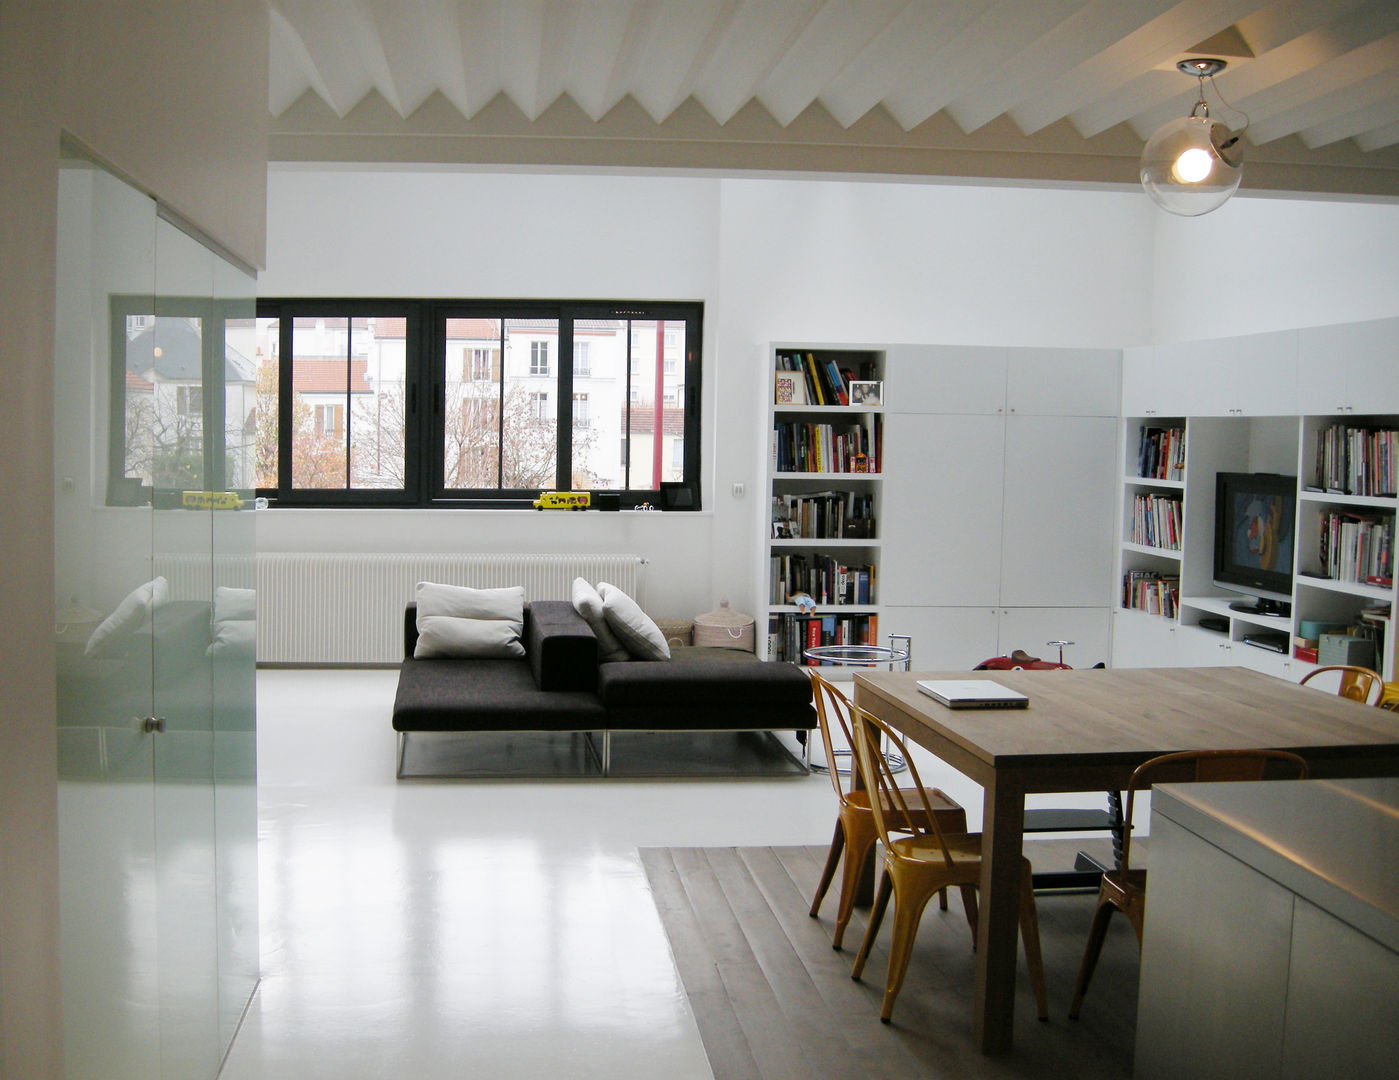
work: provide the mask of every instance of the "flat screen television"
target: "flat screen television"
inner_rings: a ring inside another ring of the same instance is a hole
[[[1289,615],[1292,594],[1296,513],[1296,478],[1276,474],[1219,472],[1216,481],[1213,582],[1217,586],[1249,597],[1230,604],[1232,610],[1262,614]]]

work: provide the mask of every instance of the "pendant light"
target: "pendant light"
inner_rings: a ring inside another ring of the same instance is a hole
[[[1238,188],[1242,175],[1242,127],[1237,133],[1212,118],[1204,94],[1204,81],[1227,67],[1225,60],[1210,58],[1192,58],[1177,63],[1178,70],[1199,80],[1199,97],[1189,115],[1166,123],[1153,134],[1144,147],[1141,159],[1140,178],[1146,193],[1164,210],[1182,216],[1200,216],[1224,204]]]

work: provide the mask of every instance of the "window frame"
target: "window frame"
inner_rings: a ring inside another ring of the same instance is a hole
[[[258,298],[256,317],[279,319],[278,487],[258,489],[257,494],[275,506],[398,507],[461,509],[530,509],[542,489],[496,488],[455,489],[445,487],[444,411],[449,365],[446,328],[449,318],[557,319],[557,342],[548,349],[548,376],[533,374],[533,348],[527,378],[549,381],[539,389],[552,396],[557,441],[556,472],[553,490],[570,490],[573,423],[574,323],[581,320],[667,321],[685,324],[684,397],[675,407],[683,409],[683,461],[680,481],[660,481],[658,488],[593,490],[589,493],[626,508],[644,503],[663,510],[701,510],[700,475],[703,301],[514,300],[468,299]],[[302,316],[345,318],[373,315],[399,315],[407,317],[405,348],[405,489],[296,489],[291,486],[293,321]],[[624,441],[633,404],[623,390]],[[579,377],[592,377],[593,357],[587,357],[588,369]],[[504,378],[504,357],[502,353],[499,377]]]

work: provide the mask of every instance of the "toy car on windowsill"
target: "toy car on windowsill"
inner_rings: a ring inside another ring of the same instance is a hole
[[[590,494],[586,492],[541,492],[539,498],[533,501],[533,508],[540,510],[587,510],[590,505]]]

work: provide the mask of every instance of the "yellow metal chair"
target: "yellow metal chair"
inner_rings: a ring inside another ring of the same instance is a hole
[[[1340,680],[1337,695],[1365,703],[1380,704],[1384,696],[1385,684],[1380,674],[1366,667],[1347,665],[1329,665],[1314,669],[1300,680],[1301,685],[1305,685],[1317,676],[1325,673],[1340,672]]]
[[[853,913],[859,882],[878,838],[870,801],[870,788],[859,768],[852,748],[848,787],[844,786],[836,766],[835,732],[839,733],[845,745],[853,748],[850,702],[840,690],[815,671],[809,670],[828,770],[838,801],[838,816],[827,858],[809,913],[815,919],[844,854],[844,863],[832,947],[841,950],[844,934]],[[891,804],[883,808],[892,831],[904,833],[926,827],[929,811],[936,817],[944,833],[966,833],[965,810],[939,789],[933,788],[921,799],[912,790],[901,792],[909,818],[901,817]],[[974,940],[976,929],[976,892],[969,888],[963,895]],[[947,909],[946,891],[940,893],[940,905]]]
[[[891,897],[894,904],[894,921],[885,991],[881,1009],[881,1020],[888,1024],[897,995],[905,978],[922,912],[933,895],[948,886],[962,887],[964,896],[980,882],[981,866],[981,834],[944,832],[934,811],[923,799],[924,790],[906,746],[893,730],[857,706],[852,711],[855,750],[859,765],[872,788],[871,807],[877,832],[886,855],[865,938],[852,968],[852,978],[859,980]],[[1030,862],[1022,857],[1020,927],[1039,1018],[1045,1020],[1048,1014]],[[906,760],[928,823],[909,835],[896,835],[890,821],[913,821],[912,811],[878,745],[881,735]],[[883,808],[892,806],[903,816],[892,818]]]

